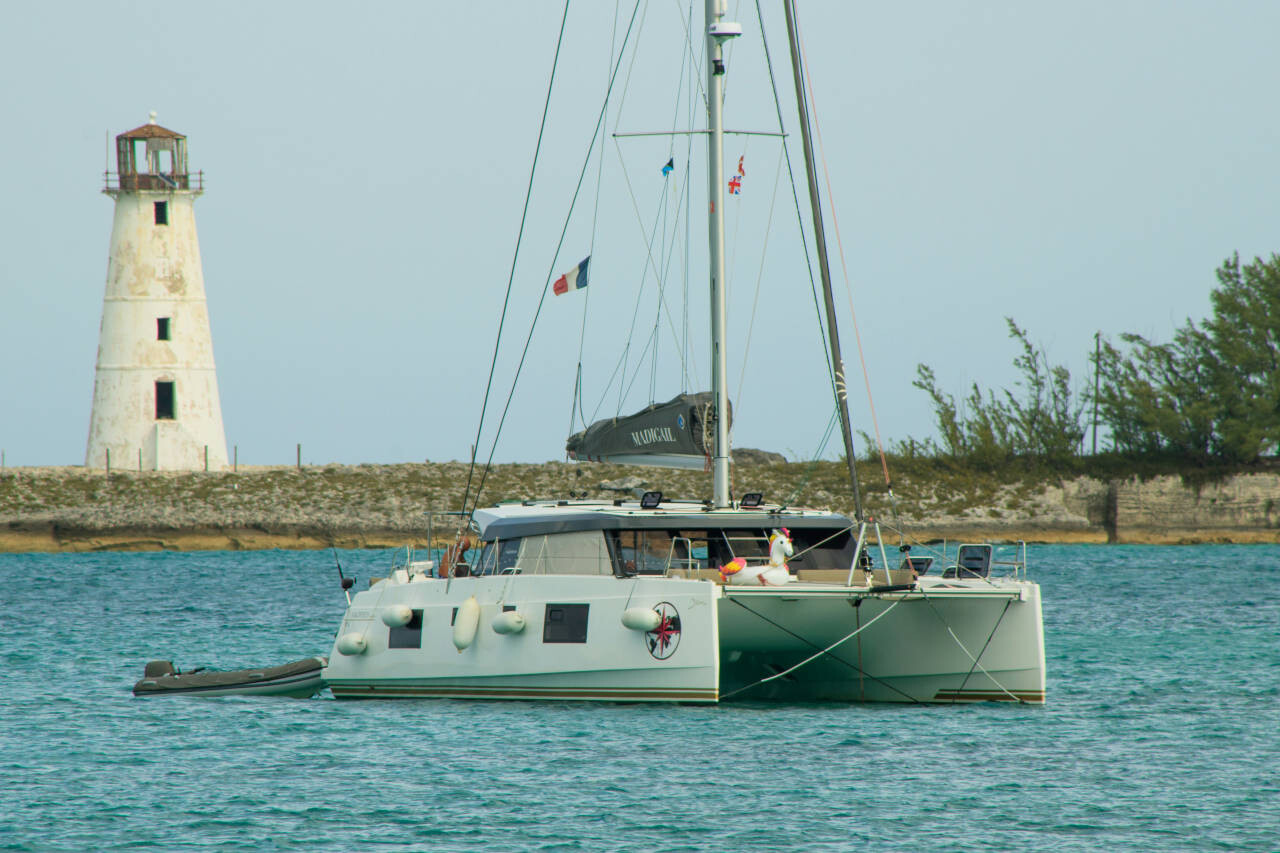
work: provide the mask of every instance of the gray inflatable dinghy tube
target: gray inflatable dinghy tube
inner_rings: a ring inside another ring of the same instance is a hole
[[[152,661],[146,664],[143,678],[133,686],[134,696],[187,695],[215,696],[238,695],[260,695],[285,696],[305,698],[316,694],[326,686],[322,672],[328,661],[323,657],[313,657],[273,667],[228,671],[209,671],[202,668],[183,673],[176,671],[170,661]]]

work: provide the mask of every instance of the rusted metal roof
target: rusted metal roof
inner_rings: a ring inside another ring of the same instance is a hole
[[[184,139],[186,136],[153,123],[148,123],[118,135],[117,139],[127,138],[132,139],[161,138],[171,138]]]

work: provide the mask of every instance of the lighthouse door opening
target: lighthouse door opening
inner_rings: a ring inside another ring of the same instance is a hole
[[[175,405],[174,382],[156,381],[155,386],[155,420],[175,420]]]

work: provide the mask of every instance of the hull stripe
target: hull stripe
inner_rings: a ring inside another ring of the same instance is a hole
[[[1008,693],[997,690],[986,690],[971,689],[967,690],[938,690],[932,701],[1013,701]],[[1045,690],[1011,690],[1010,693],[1020,701],[1031,703],[1045,703]]]
[[[331,683],[329,687],[335,698],[358,698],[425,697],[541,699],[593,699],[611,701],[624,700],[653,701],[692,701],[715,702],[719,699],[718,690],[696,689],[641,690],[621,688],[538,688],[491,686],[336,685]]]

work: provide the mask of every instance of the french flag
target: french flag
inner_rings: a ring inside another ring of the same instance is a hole
[[[556,296],[572,291],[588,287],[588,268],[590,259],[589,255],[573,269],[559,277],[553,285],[553,291]]]

